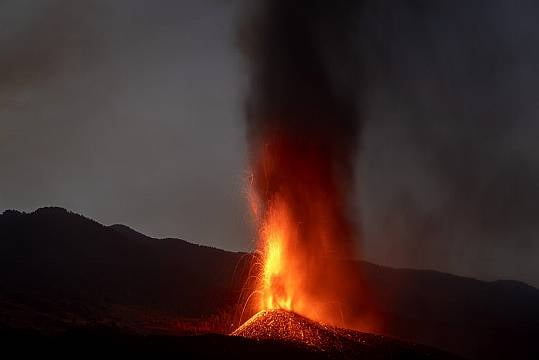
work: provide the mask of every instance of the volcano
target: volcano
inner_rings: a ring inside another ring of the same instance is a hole
[[[339,354],[346,358],[393,359],[456,359],[453,355],[421,345],[399,341],[388,337],[351,330],[328,325],[314,321],[293,312],[279,309],[260,311],[248,320],[230,335],[238,336],[260,341],[275,341],[288,343],[301,346],[305,346],[315,351],[331,354]]]

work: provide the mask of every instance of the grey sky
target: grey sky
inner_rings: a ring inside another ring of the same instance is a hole
[[[152,0],[86,1],[49,0],[37,1],[5,0],[0,5],[0,210],[11,208],[30,211],[45,205],[63,206],[107,224],[124,223],[155,237],[171,236],[232,250],[249,249],[253,245],[243,187],[246,153],[242,115],[245,70],[234,40],[240,7],[237,1],[211,0],[159,1]],[[371,1],[358,35],[358,45],[366,49],[369,94],[363,110],[367,117],[360,160],[358,206],[362,211],[365,234],[362,258],[391,266],[428,268],[487,279],[514,278],[539,286],[539,224],[535,219],[539,214],[539,121],[539,49],[538,5],[532,1],[510,2],[498,0],[473,3],[414,1],[407,2]]]

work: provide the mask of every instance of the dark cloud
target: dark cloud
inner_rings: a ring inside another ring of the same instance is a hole
[[[34,82],[42,81],[55,76],[61,76],[62,68],[70,57],[78,56],[79,61],[91,61],[96,55],[98,48],[92,33],[92,20],[95,16],[95,6],[89,3],[79,4],[64,0],[48,0],[35,5],[27,1],[5,1],[0,6],[2,23],[7,25],[4,29],[1,37],[2,43],[2,54],[0,58],[0,88],[11,88],[25,86],[32,86]]]
[[[537,254],[539,247],[535,217],[539,212],[539,169],[537,158],[539,148],[531,144],[525,133],[537,134],[537,86],[539,78],[539,53],[536,49],[539,33],[531,14],[539,14],[539,6],[534,2],[521,2],[517,5],[501,1],[481,1],[468,6],[439,2],[416,1],[397,5],[387,2],[381,2],[372,7],[370,15],[376,25],[371,30],[370,46],[375,49],[373,62],[375,91],[371,104],[369,145],[376,149],[366,154],[368,164],[363,173],[375,193],[386,192],[385,201],[379,202],[374,195],[368,196],[374,224],[370,225],[372,247],[385,262],[409,266],[421,266],[486,277],[518,277],[536,283],[539,270],[529,263],[529,252]],[[387,163],[376,161],[391,156]],[[381,146],[375,140],[392,146]],[[381,245],[373,245],[374,237]]]

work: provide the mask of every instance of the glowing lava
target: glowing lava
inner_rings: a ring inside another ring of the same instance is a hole
[[[282,309],[296,312],[311,319],[334,325],[343,325],[343,313],[355,294],[354,271],[347,260],[354,255],[354,227],[348,219],[345,197],[349,195],[345,186],[337,180],[335,165],[331,160],[334,156],[325,144],[323,137],[306,140],[276,134],[269,137],[260,150],[253,168],[253,180],[250,200],[257,222],[259,233],[259,248],[262,258],[258,287],[259,298],[256,310]]]
[[[286,268],[288,264],[286,252],[288,243],[291,242],[293,235],[293,225],[285,205],[277,197],[268,212],[266,220],[261,229],[261,237],[265,247],[264,252],[264,258],[261,309],[280,309],[293,310],[292,305],[292,301],[294,290],[293,279],[287,276]]]

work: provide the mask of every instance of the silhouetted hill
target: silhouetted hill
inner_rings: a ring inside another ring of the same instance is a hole
[[[375,303],[385,321],[383,332],[400,338],[428,344],[473,358],[500,358],[535,358],[539,353],[533,344],[539,333],[539,290],[519,281],[500,281],[488,282],[432,271],[388,268],[363,262],[363,272],[371,285]]]
[[[84,217],[59,208],[43,208],[29,214],[11,211],[4,212],[0,217],[0,282],[3,295],[34,304],[36,300],[51,307],[58,303],[57,299],[71,304],[98,305],[106,309],[109,304],[125,305],[173,314],[177,316],[198,318],[202,316],[213,314],[219,305],[232,303],[234,287],[231,283],[232,273],[240,255],[208,247],[194,245],[179,239],[152,239],[123,226],[107,227]]]
[[[217,316],[223,331],[230,329],[232,319],[227,317],[235,303],[244,280],[250,256],[192,244],[179,239],[157,239],[146,236],[124,225],[104,226],[92,220],[60,208],[42,208],[30,214],[9,210],[0,215],[0,328],[34,328],[52,330],[105,322],[130,327],[136,330],[182,331],[185,321],[201,324],[199,320]],[[535,342],[539,335],[539,290],[520,282],[512,281],[486,282],[437,272],[388,268],[363,262],[359,264],[369,286],[369,294],[382,320],[379,331],[396,337],[437,347],[472,358],[534,358],[537,353]],[[216,330],[205,322],[207,330]]]

